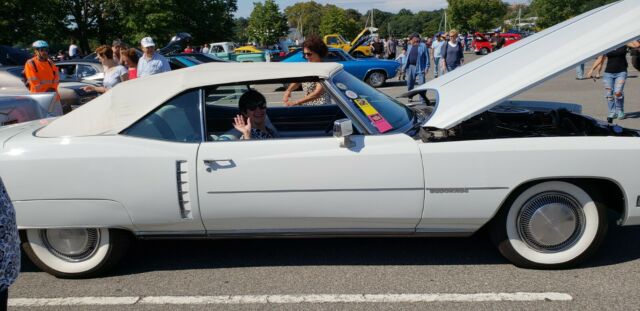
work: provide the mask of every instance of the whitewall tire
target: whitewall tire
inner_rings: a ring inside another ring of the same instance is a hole
[[[130,239],[128,233],[123,231],[105,228],[66,228],[62,229],[32,229],[24,230],[21,234],[23,248],[26,254],[34,264],[43,270],[57,277],[66,278],[84,278],[96,276],[111,268],[125,254]]]
[[[598,249],[606,234],[608,224],[607,219],[606,207],[594,198],[595,193],[590,194],[582,188],[572,183],[561,181],[552,181],[536,184],[524,190],[505,204],[494,220],[492,226],[492,237],[502,254],[516,265],[521,267],[547,269],[565,268],[575,266],[589,257]]]

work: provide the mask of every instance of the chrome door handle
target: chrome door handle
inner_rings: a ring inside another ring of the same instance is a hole
[[[203,161],[206,167],[206,170],[209,172],[216,170],[223,169],[227,169],[236,167],[236,166],[235,162],[231,159],[205,159]]]

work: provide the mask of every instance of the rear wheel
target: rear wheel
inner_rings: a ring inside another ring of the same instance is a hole
[[[574,184],[560,181],[538,183],[526,189],[509,202],[498,214],[492,225],[492,238],[502,254],[517,266],[528,268],[550,269],[565,268],[575,266],[589,257],[597,250],[603,240],[607,230],[607,217],[606,208],[583,189]]]
[[[29,229],[21,232],[22,246],[25,253],[36,266],[57,277],[64,278],[84,278],[96,276],[106,271],[119,261],[125,253],[130,242],[130,237],[127,232],[119,230],[103,228],[80,228],[66,229]]]
[[[480,54],[483,55],[487,55],[489,52],[490,51],[486,48],[482,48],[480,51]]]
[[[386,82],[387,77],[385,73],[380,71],[375,71],[371,73],[370,73],[368,77],[366,78],[366,82],[373,87],[377,88],[378,87],[382,87]]]

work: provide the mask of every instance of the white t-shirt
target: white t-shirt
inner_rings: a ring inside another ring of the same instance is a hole
[[[69,52],[68,50],[69,57],[71,57],[75,56],[78,52],[78,46],[74,44],[71,44],[69,47]]]

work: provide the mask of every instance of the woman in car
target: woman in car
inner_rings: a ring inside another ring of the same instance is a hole
[[[119,83],[128,80],[129,74],[126,68],[116,62],[112,49],[106,45],[98,47],[95,51],[98,59],[103,66],[104,70],[103,86],[94,86],[92,85],[83,87],[82,89],[87,92],[91,91],[95,91],[99,93],[104,93]]]
[[[283,98],[283,103],[287,106],[310,105],[308,106],[329,104],[331,102],[328,92],[325,91],[321,83],[317,82],[303,82],[302,86],[305,96],[299,100],[291,100],[291,92],[292,92],[300,87],[300,83],[291,83],[285,92]],[[326,57],[328,53],[328,48],[320,38],[316,36],[309,36],[303,43],[303,55],[308,61],[313,63],[322,62],[324,57]]]
[[[241,113],[235,117],[233,123],[234,129],[217,138],[217,140],[235,140],[240,139],[244,140],[259,139],[268,139],[280,137],[277,130],[270,122],[266,113],[267,105],[266,98],[256,90],[250,89],[241,96],[239,100],[239,109]]]

